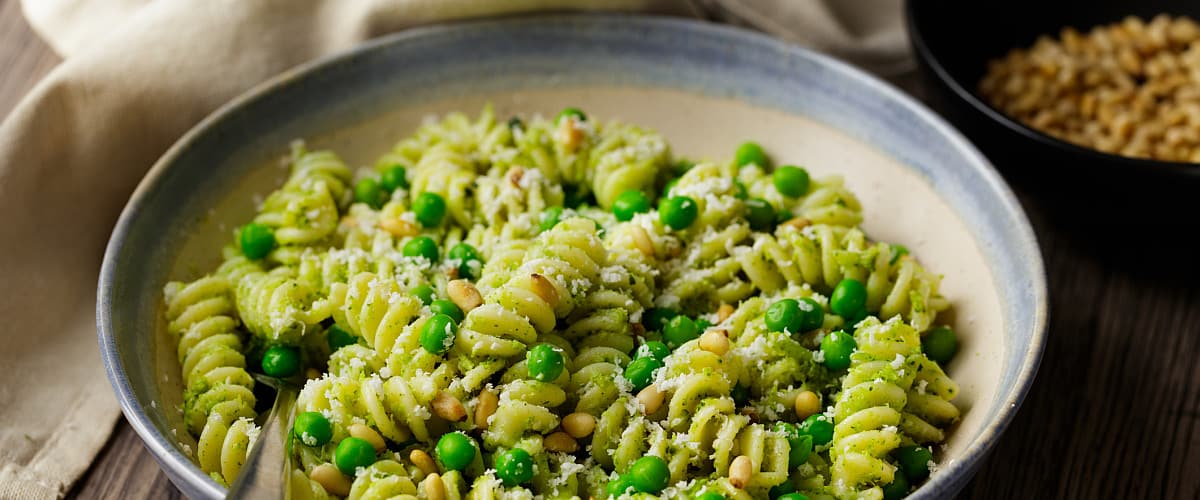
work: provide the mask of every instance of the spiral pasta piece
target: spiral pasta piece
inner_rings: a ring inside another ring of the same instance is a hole
[[[328,375],[307,382],[297,398],[298,412],[312,411],[321,413],[331,422],[333,431],[332,447],[348,436],[348,426],[357,423],[370,426],[392,442],[401,443],[414,439],[427,443],[431,441],[427,423],[431,416],[429,408],[417,401],[409,384],[401,378],[393,377],[383,380],[377,375],[354,377]]]
[[[295,271],[288,267],[280,267],[268,272],[248,273],[242,277],[236,289],[237,311],[245,326],[251,333],[271,343],[298,345],[305,333],[330,315],[329,301],[318,297],[310,287],[295,278]]]
[[[664,139],[639,127],[620,123],[611,122],[599,127],[594,145],[590,148],[588,175],[592,191],[599,206],[605,209],[610,209],[619,195],[628,190],[649,191],[668,166],[669,148]]]
[[[505,385],[500,394],[500,403],[483,436],[485,444],[492,447],[512,448],[523,440],[531,437],[540,440],[540,436],[551,432],[559,425],[559,418],[552,409],[564,403],[566,399],[566,394],[561,387],[553,384],[531,380],[516,380]]]
[[[915,378],[914,370],[905,368],[908,357],[920,351],[920,339],[916,330],[894,318],[883,324],[870,317],[859,326],[854,335],[859,350],[852,356],[851,366],[842,384],[842,391],[834,405],[833,418],[835,423],[833,441],[830,451],[832,482],[841,494],[857,494],[882,498],[880,486],[892,483],[896,467],[888,462],[887,454],[901,445],[902,437],[899,427],[907,400],[906,392]]]
[[[190,432],[198,437],[197,456],[201,469],[225,485],[231,482],[237,475],[259,428],[252,422],[256,400],[252,390],[255,382],[246,371],[241,341],[236,331],[235,309],[228,280],[221,276],[208,276],[187,284],[176,282],[168,283],[165,292],[167,308],[168,332],[178,338],[178,354],[182,367],[185,387],[184,418]]]
[[[271,253],[271,258],[276,261],[289,264],[298,262],[304,248],[326,244],[338,225],[340,210],[348,201],[348,186],[351,176],[350,170],[330,151],[306,152],[299,148],[293,154],[292,173],[284,186],[272,193],[263,203],[254,221],[272,228],[278,245]]]
[[[958,395],[958,385],[946,375],[940,366],[923,355],[910,356],[908,366],[916,371],[914,382],[906,395],[907,399],[900,426],[905,435],[920,444],[938,443],[945,440],[943,429],[959,419],[960,411],[951,401]]]

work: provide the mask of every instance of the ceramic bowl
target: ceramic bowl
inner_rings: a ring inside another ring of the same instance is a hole
[[[430,114],[458,110],[474,114],[490,101],[502,118],[510,113],[550,115],[566,105],[578,106],[600,119],[620,119],[659,129],[677,152],[694,158],[728,159],[741,140],[757,139],[779,160],[806,165],[815,176],[842,174],[863,202],[868,235],[907,245],[929,268],[944,275],[943,292],[953,300],[954,314],[945,317],[961,332],[960,353],[947,370],[963,387],[957,402],[965,416],[951,432],[938,470],[913,498],[947,497],[961,489],[1011,420],[1034,378],[1044,342],[1047,302],[1043,267],[1032,231],[1015,198],[988,163],[961,135],[917,102],[888,85],[836,60],[751,32],[692,21],[645,17],[585,15],[507,19],[416,29],[379,39],[346,53],[287,72],[221,108],[184,136],[151,170],[127,204],[108,246],[99,285],[99,340],[109,376],[127,418],[175,485],[192,498],[220,498],[225,491],[196,467],[188,453],[194,446],[181,423],[179,366],[163,320],[162,286],[171,279],[192,279],[215,267],[233,228],[253,217],[255,200],[279,185],[285,173],[278,161],[293,139],[304,139],[314,148],[332,147],[353,166],[366,165]]]

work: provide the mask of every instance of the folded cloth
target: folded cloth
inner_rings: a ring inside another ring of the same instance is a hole
[[[38,84],[0,125],[0,211],[8,221],[0,226],[0,274],[5,285],[0,292],[0,368],[0,498],[50,498],[62,496],[87,468],[109,437],[119,412],[98,356],[94,325],[95,287],[104,246],[121,208],[147,169],[181,134],[221,104],[271,76],[307,60],[344,50],[365,39],[416,25],[503,14],[557,10],[618,10],[688,16],[749,26],[850,59],[876,71],[895,72],[910,66],[897,0],[689,0],[285,0],[23,0],[23,7],[30,24],[65,60]]]

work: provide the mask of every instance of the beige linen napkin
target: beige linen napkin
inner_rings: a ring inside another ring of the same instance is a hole
[[[686,15],[749,26],[855,60],[872,69],[892,73],[910,64],[896,0],[843,2],[812,0],[512,0],[492,2],[479,0],[23,0],[29,22],[64,59],[0,124],[0,279],[0,473],[0,499],[60,497],[87,468],[110,434],[119,412],[98,353],[94,324],[96,280],[104,246],[121,208],[146,170],[182,133],[221,104],[280,71],[313,58],[341,51],[367,38],[416,25],[506,13],[557,10],[626,10]]]

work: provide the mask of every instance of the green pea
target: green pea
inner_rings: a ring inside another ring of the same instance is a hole
[[[802,435],[795,439],[789,441],[790,448],[789,455],[789,464],[792,469],[806,463],[814,448],[813,439],[811,435]]]
[[[357,337],[347,331],[338,325],[334,324],[328,328],[326,333],[327,339],[327,343],[331,351],[336,351],[341,348],[347,346],[357,344]]]
[[[573,117],[577,121],[587,121],[587,116],[583,111],[575,107],[566,107],[557,115],[556,122],[560,121],[564,118],[569,117]]]
[[[661,201],[659,205],[659,216],[661,222],[675,230],[682,230],[688,228],[697,218],[699,214],[697,203],[692,198],[684,196],[672,196]]]
[[[687,342],[699,337],[700,333],[695,322],[686,316],[680,315],[673,318],[668,322],[663,331],[663,336],[667,345],[673,349],[677,348]]]
[[[293,427],[293,433],[295,437],[301,441],[304,445],[313,447],[322,446],[327,443],[332,439],[332,426],[328,419],[322,414],[318,412],[304,412],[297,415]]]
[[[273,377],[282,378],[291,377],[300,371],[301,364],[299,351],[295,348],[287,346],[277,345],[266,350],[263,356],[262,363],[263,373]]]
[[[472,246],[466,243],[459,243],[451,249],[448,255],[450,259],[467,260],[480,260],[480,257],[476,249]]]
[[[431,263],[438,262],[438,248],[437,244],[432,238],[425,236],[419,236],[411,239],[402,247],[402,254],[407,257],[422,257]]]
[[[435,193],[426,192],[419,194],[412,204],[412,210],[415,214],[418,221],[425,227],[433,227],[439,225],[444,217],[447,209],[445,201],[441,196]]]
[[[794,299],[787,298],[779,300],[770,305],[764,315],[764,321],[769,331],[778,332],[799,333],[803,322],[803,316],[798,302]]]
[[[475,271],[480,268],[481,259],[476,249],[472,246],[466,243],[459,243],[450,250],[448,257],[459,262],[458,270],[460,278],[471,279],[475,279]]]
[[[521,448],[514,448],[496,455],[495,462],[496,474],[506,487],[512,487],[530,481],[534,475],[534,461],[530,454]]]
[[[909,254],[909,250],[905,246],[898,244],[890,244],[892,252],[892,256],[889,261],[889,264],[895,264],[899,259],[905,255]]]
[[[765,169],[771,166],[770,162],[763,149],[759,144],[752,142],[745,142],[737,148],[735,154],[735,162],[738,167],[741,167],[752,164]]]
[[[679,315],[679,313],[671,309],[665,308],[651,308],[645,315],[644,326],[649,331],[662,331],[663,329],[670,320]]]
[[[239,233],[239,243],[243,254],[248,258],[254,260],[261,259],[270,253],[274,248],[276,244],[276,240],[273,231],[270,227],[257,223],[251,223],[244,226]]]
[[[661,458],[652,455],[640,458],[631,466],[627,474],[631,479],[632,484],[639,492],[655,494],[659,493],[669,484],[670,472],[665,461]]]
[[[550,207],[543,210],[539,217],[539,229],[544,232],[553,228],[559,222],[564,208],[555,206],[557,207]]]
[[[894,474],[892,482],[882,487],[884,500],[899,500],[904,498],[908,493],[911,488],[910,482],[902,470],[897,470]]]
[[[708,328],[712,326],[712,323],[708,320],[704,318],[698,318],[694,321],[697,328],[698,332],[705,332]]]
[[[522,120],[518,117],[515,116],[510,118],[507,122],[507,126],[511,131],[515,131],[519,129],[524,129],[525,126]]]
[[[852,279],[843,279],[836,286],[830,298],[830,306],[833,312],[845,318],[850,318],[859,316],[865,310],[867,297],[867,292],[865,286],[859,281]]]
[[[432,301],[429,305],[431,312],[436,315],[445,315],[451,317],[456,324],[462,322],[465,316],[462,310],[452,301],[445,299],[438,299]]]
[[[669,198],[673,189],[679,183],[679,178],[672,178],[665,184],[660,194],[660,198]]]
[[[783,496],[796,491],[795,486],[791,481],[786,481],[774,486],[769,489],[768,494],[769,498],[776,499],[783,497]]]
[[[773,172],[773,182],[777,190],[783,195],[794,198],[802,196],[807,193],[810,183],[810,178],[808,173],[804,168],[789,165],[780,167]]]
[[[824,322],[824,310],[821,304],[811,298],[801,298],[797,304],[801,314],[800,317],[799,332],[807,332],[821,327]]]
[[[651,207],[649,198],[641,190],[629,190],[620,194],[613,203],[612,211],[618,221],[630,221],[636,214],[648,212]]]
[[[781,422],[776,425],[775,430],[785,435],[789,444],[789,468],[794,469],[807,462],[809,456],[813,450],[813,437],[807,434],[801,434],[798,428],[793,424],[785,422]]]
[[[958,348],[956,334],[953,330],[945,326],[939,326],[928,332],[921,340],[922,350],[928,358],[940,364],[945,364],[950,362],[956,354]]]
[[[733,387],[731,391],[731,396],[738,406],[743,406],[749,403],[752,396],[749,386],[738,384]]]
[[[823,356],[823,364],[828,368],[832,370],[843,370],[849,367],[851,362],[851,357],[857,346],[856,342],[851,334],[843,331],[833,331],[823,337],[820,346]]]
[[[822,446],[828,444],[832,439],[834,430],[834,426],[830,419],[821,414],[816,414],[810,416],[798,425],[797,429],[800,434],[810,436],[814,446]]]
[[[740,181],[736,180],[733,181],[734,191],[734,197],[741,199],[748,199],[748,191],[745,185]]]
[[[472,439],[462,432],[453,432],[442,435],[435,448],[437,457],[447,470],[464,470],[474,459],[477,452],[475,445]]]
[[[409,185],[407,178],[407,170],[404,166],[398,165],[393,165],[382,173],[380,182],[383,188],[390,192],[400,188],[408,189]]]
[[[708,491],[694,498],[694,500],[726,500],[726,497],[720,493],[712,491]]]
[[[776,212],[769,202],[761,198],[752,198],[745,202],[747,212],[746,218],[750,225],[751,229],[758,231],[768,231],[774,228]]]
[[[453,344],[454,338],[457,332],[457,326],[453,319],[449,316],[444,314],[437,314],[428,319],[421,330],[420,338],[420,342],[423,348],[428,352],[432,354],[440,354],[448,351]]]
[[[903,446],[896,449],[894,453],[900,468],[908,478],[914,481],[923,481],[929,474],[929,464],[932,460],[932,453],[929,448],[917,446]]]
[[[663,362],[653,357],[640,357],[630,362],[624,372],[624,376],[634,387],[635,392],[639,391],[649,385],[653,381],[654,372],[664,366]]]
[[[635,357],[651,357],[660,361],[662,361],[669,355],[671,351],[663,342],[657,341],[648,341],[638,348]]]
[[[780,496],[775,500],[810,500],[807,496],[801,493],[797,492],[793,492]]]
[[[337,444],[334,455],[334,463],[341,472],[349,476],[354,476],[356,470],[360,467],[367,467],[374,463],[376,458],[376,453],[372,444],[364,439],[353,437],[347,437]]]
[[[363,178],[355,185],[355,201],[365,204],[374,209],[379,209],[383,205],[386,195],[379,182],[372,178]]]
[[[626,476],[619,476],[615,479],[611,480],[607,483],[606,490],[609,495],[614,498],[617,498],[629,492],[630,489],[635,489],[629,476],[625,475]]]
[[[535,346],[526,353],[527,368],[530,376],[537,380],[544,382],[551,382],[559,378],[563,371],[565,362],[562,354],[558,348],[549,344],[543,343]]]
[[[430,305],[433,299],[435,292],[434,288],[426,283],[413,288],[412,293],[420,300],[423,305]]]

